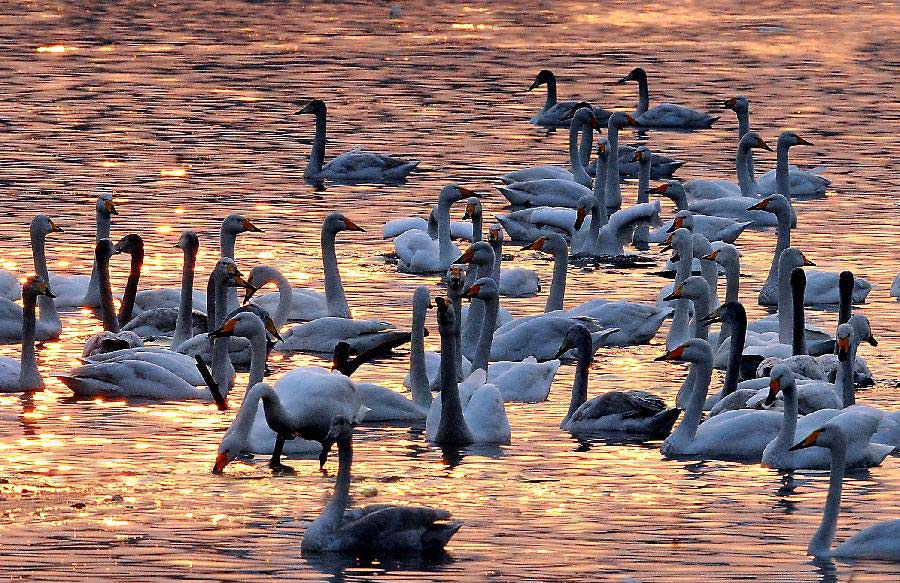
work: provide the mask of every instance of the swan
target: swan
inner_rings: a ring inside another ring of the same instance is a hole
[[[689,198],[693,200],[726,198],[732,197],[758,198],[759,189],[754,177],[750,174],[748,164],[753,149],[773,150],[756,132],[750,131],[740,139],[735,160],[735,166],[738,180],[737,184],[721,179],[693,179],[684,183],[684,188]]]
[[[657,226],[662,222],[659,216],[661,209],[661,201],[655,201],[651,203],[641,203],[619,210],[610,216],[608,222],[601,227],[598,234],[592,255],[596,257],[617,257],[625,254],[624,245],[632,243],[635,234],[641,227],[650,225]],[[577,210],[575,226],[576,230],[581,229],[588,212],[587,205],[600,207],[595,198],[585,199],[580,202]]]
[[[606,199],[606,208],[613,210],[621,207],[621,199],[620,178],[618,170],[618,158],[611,155],[619,150],[618,139],[619,130],[628,126],[637,127],[643,127],[633,116],[620,112],[615,112],[609,116],[607,123],[607,138],[609,154],[607,158],[606,183],[603,192]],[[595,194],[599,193],[595,189]]]
[[[47,215],[40,214],[31,219],[30,228],[31,246],[36,274],[42,277],[45,282],[49,282],[45,251],[45,241],[48,234],[62,231]],[[2,297],[0,301],[0,343],[16,343],[23,339],[23,326],[25,322],[25,315],[22,307],[13,300]],[[40,312],[39,316],[35,323],[34,338],[40,341],[59,338],[62,328],[62,324],[54,302],[54,298],[38,293],[37,302]]]
[[[665,440],[661,448],[661,453],[668,457],[684,455],[718,459],[733,459],[745,461],[760,461],[764,449],[780,430],[782,414],[774,411],[744,410],[727,412],[700,423],[712,373],[712,351],[709,343],[700,338],[694,338],[661,356],[656,360],[676,360],[690,363],[695,371],[695,382],[681,422]]]
[[[120,245],[127,245],[127,240],[123,238],[115,247],[109,239],[102,239],[95,246],[95,262],[97,269],[100,293],[101,318],[104,330],[89,337],[85,343],[83,356],[90,356],[96,353],[109,352],[122,349],[143,346],[143,342],[136,333],[128,331],[121,331],[117,315],[114,308],[109,271],[109,261],[112,256],[122,252]],[[137,287],[135,283],[131,291]]]
[[[890,293],[891,297],[896,297],[900,301],[900,272],[894,280],[892,285],[890,289]]]
[[[451,240],[450,223],[450,209],[452,204],[468,197],[476,197],[480,195],[469,189],[456,185],[447,185],[441,190],[436,211],[438,226],[438,241],[433,240],[428,232],[414,229],[404,232],[394,239],[394,250],[399,258],[399,270],[414,273],[433,273],[444,272],[461,252]]]
[[[36,307],[38,297],[44,296],[52,299],[54,296],[45,279],[38,274],[27,278],[20,293],[23,301],[22,317],[22,346],[21,355],[19,360],[4,356],[0,356],[0,393],[43,390],[45,385],[37,366],[35,351]]]
[[[494,265],[491,275],[499,284],[500,295],[508,297],[530,297],[536,295],[541,289],[539,276],[536,271],[522,268],[513,268],[501,269],[503,242],[504,244],[503,230],[500,224],[494,224],[488,227],[488,241],[494,252]]]
[[[276,297],[278,301],[273,305],[272,301],[262,302],[255,302],[271,315],[275,328],[279,330],[287,323],[291,315],[296,314],[293,305],[294,300],[303,290],[292,289],[289,280],[276,268],[269,265],[259,265],[252,268],[247,278],[248,286],[243,303],[247,304],[259,289],[270,283],[274,283],[278,289],[277,293],[267,295]],[[316,294],[322,299],[324,304],[325,298],[322,294]]]
[[[569,329],[559,350],[558,357],[575,347],[576,353],[576,370],[568,412],[560,425],[561,429],[577,434],[599,432],[614,432],[655,436],[668,435],[681,411],[677,409],[668,409],[660,398],[644,391],[633,390],[625,391],[610,391],[587,401],[588,374],[593,354],[590,332],[583,325],[577,324]]]
[[[14,301],[21,299],[21,287],[17,277],[7,270],[0,270],[0,297]]]
[[[337,416],[332,420],[327,436],[328,442],[337,442],[339,462],[339,468],[332,497],[320,514],[308,527],[301,542],[302,553],[319,552],[337,552],[351,554],[355,557],[388,556],[407,553],[441,553],[451,538],[463,524],[459,522],[449,522],[451,515],[446,510],[424,507],[414,507],[379,504],[360,508],[347,512],[350,496],[352,453],[352,425],[344,416]]]
[[[220,227],[220,256],[229,258],[235,261],[235,249],[237,237],[241,234],[248,232],[263,232],[263,230],[254,224],[248,218],[236,213],[232,213],[223,220]],[[229,288],[227,291],[227,304],[222,305],[223,309],[222,316],[238,307],[237,293],[235,288]],[[208,329],[212,329],[216,326],[210,324]],[[207,290],[209,293],[209,286]]]
[[[495,385],[484,384],[471,393],[466,401],[462,402],[457,381],[455,330],[458,325],[448,300],[439,296],[436,300],[438,312],[438,325],[441,338],[441,393],[433,401],[426,420],[426,436],[429,442],[457,446],[463,446],[478,443],[510,444],[511,431],[500,391]]]
[[[639,89],[639,101],[634,116],[642,126],[652,128],[687,129],[703,129],[711,127],[719,118],[683,106],[670,103],[662,103],[649,110],[649,94],[647,74],[643,68],[636,67],[629,74],[619,80],[618,84],[623,84],[629,81],[637,81]]]
[[[109,362],[119,362],[127,360],[138,360],[155,364],[167,369],[181,378],[188,383],[195,386],[202,386],[206,383],[197,367],[196,358],[160,347],[137,347],[107,353],[97,354],[79,359],[85,364],[97,364]]]
[[[738,139],[742,138],[745,134],[751,131],[749,119],[749,100],[743,96],[734,96],[724,101],[723,105],[723,109],[732,109],[736,114],[738,122]],[[753,153],[751,151],[747,161],[748,169],[752,175],[754,172]]]
[[[686,228],[693,233],[701,234],[711,242],[720,242],[728,244],[733,244],[746,228],[751,225],[753,221],[737,221],[730,218],[696,214],[688,210],[678,210],[672,219],[664,221],[661,227],[651,232],[648,238],[649,243],[660,243],[664,242],[669,233],[679,228]]]
[[[419,164],[417,160],[407,161],[397,157],[367,151],[357,148],[333,158],[329,163],[323,166],[325,154],[327,109],[325,103],[315,98],[294,114],[314,114],[316,121],[316,129],[312,149],[304,175],[304,179],[310,182],[319,182],[324,179],[347,182],[392,182],[404,180]]]
[[[143,338],[163,336],[173,334],[171,349],[175,350],[194,335],[194,328],[202,329],[206,327],[206,315],[193,309],[195,304],[206,302],[205,294],[200,294],[193,289],[194,275],[197,254],[199,249],[199,239],[194,231],[183,231],[176,246],[182,250],[184,256],[181,287],[178,291],[179,295],[179,303],[177,308],[158,306],[163,303],[168,304],[169,296],[174,289],[138,291],[131,301],[131,306],[136,314],[122,329],[133,331]],[[144,297],[144,310],[137,311],[137,303],[145,292],[152,292]],[[132,254],[132,273],[137,268],[136,256]],[[125,298],[131,297],[126,289]],[[155,304],[159,307],[148,307]]]
[[[652,152],[647,146],[641,145],[634,153],[633,158],[639,165],[637,193],[637,204],[650,203],[649,194],[651,167],[651,160]],[[649,225],[645,224],[641,224],[636,227],[633,237],[633,243],[639,248],[648,249],[649,237]]]
[[[556,77],[550,70],[541,70],[536,76],[527,91],[533,90],[542,85],[547,85],[547,96],[543,108],[529,121],[533,124],[547,126],[569,126],[576,110],[588,103],[573,100],[557,101],[557,84]],[[591,107],[594,114],[599,118],[601,123],[606,121],[611,113],[599,107]]]
[[[778,436],[767,445],[763,453],[762,464],[767,467],[782,469],[825,469],[831,465],[831,452],[825,448],[811,448],[798,451],[790,449],[795,443],[795,434],[804,435],[827,422],[840,425],[848,439],[847,455],[842,461],[849,467],[870,467],[880,465],[893,448],[887,445],[870,443],[871,436],[876,430],[880,419],[863,408],[839,409],[821,409],[806,415],[798,421],[798,396],[792,371],[788,367],[779,364],[773,367],[769,385],[769,393],[765,402],[767,406],[774,403],[776,394],[780,391],[784,394],[784,420]]]
[[[741,373],[741,358],[744,347],[747,329],[747,320],[746,311],[742,304],[734,299],[724,303],[718,308],[699,321],[701,325],[708,326],[717,321],[721,321],[722,325],[719,338],[729,338],[727,363],[725,377],[721,391],[717,394],[708,397],[704,404],[704,410],[713,410],[712,415],[717,414],[722,410],[728,410],[736,408],[743,408],[749,398],[757,392],[748,390],[739,395],[735,395],[738,391],[738,384]],[[717,406],[726,399],[730,400],[741,399],[738,406],[726,404],[716,410]]]
[[[900,561],[900,519],[876,523],[859,532],[835,548],[831,547],[835,534],[840,506],[842,484],[846,465],[845,460],[848,450],[848,437],[839,423],[829,421],[792,447],[794,451],[817,446],[830,449],[832,461],[827,498],[821,524],[808,545],[808,553],[813,556]]]
[[[426,370],[424,343],[426,310],[432,306],[428,287],[421,286],[415,289],[412,300],[413,307],[408,378],[412,400],[389,388],[372,383],[359,382],[355,384],[363,402],[369,410],[365,416],[366,422],[373,422],[407,420],[424,420],[431,404],[432,396]],[[351,363],[348,359],[349,355],[349,345],[340,342],[335,349],[332,369],[337,370],[349,377],[367,357],[362,354]]]
[[[704,215],[730,219],[739,222],[749,223],[750,228],[764,228],[777,226],[777,218],[770,214],[759,210],[751,210],[747,208],[758,203],[760,199],[743,197],[728,197],[694,200],[689,201],[683,185],[677,181],[670,181],[649,189],[649,193],[667,197],[675,203],[677,211],[690,210],[695,216]]]
[[[777,225],[777,236],[775,249],[768,276],[759,294],[759,305],[776,305],[777,298],[778,261],[783,250],[791,246],[790,204],[782,194],[773,194],[759,201],[748,210],[766,211],[776,217]],[[824,271],[808,271],[805,305],[830,304],[838,304],[840,300],[839,293],[839,273]],[[864,303],[872,285],[863,278],[855,278],[852,303]]]
[[[64,232],[62,228],[56,225],[47,215],[39,214],[32,219],[29,228],[30,239],[35,273],[43,278],[45,282],[49,281],[45,250],[46,242],[46,236],[55,232]],[[0,270],[0,298],[4,298],[14,302],[22,298],[21,291],[22,285],[14,274],[6,270]],[[46,320],[58,319],[55,301],[51,301],[47,296],[39,295],[37,300],[39,305],[41,314]]]
[[[129,234],[122,237],[115,246],[116,252],[130,255],[130,267],[117,318],[119,325],[122,329],[131,321],[144,258],[144,246],[143,239],[137,234]]]
[[[666,243],[673,251],[674,256],[678,256],[673,292],[692,274],[693,238],[691,232],[684,228],[678,228],[669,235]],[[685,342],[691,337],[689,329],[689,322],[691,305],[689,299],[678,299],[674,305],[673,318],[671,325],[667,333],[666,342],[667,349],[672,350]]]
[[[432,239],[438,239],[438,223],[435,208],[432,208],[427,220],[420,217],[412,217],[389,220],[382,227],[382,239],[393,239],[407,231],[414,230],[426,231]],[[473,242],[475,228],[474,223],[482,221],[482,208],[480,200],[476,197],[468,197],[466,211],[463,221],[450,221],[450,233],[452,239],[460,239]]]
[[[549,178],[513,183],[497,188],[512,206],[520,206],[539,207],[543,206],[575,208],[581,197],[592,194],[591,189],[574,181]]]
[[[454,263],[473,265],[466,274],[464,281],[465,285],[462,291],[478,279],[486,277],[492,277],[496,262],[496,257],[492,247],[489,243],[483,241],[472,244]],[[471,359],[481,332],[485,306],[481,299],[471,302],[467,310],[462,310],[462,354],[467,358]],[[505,310],[500,309],[495,318],[495,328],[505,322],[512,320],[512,316]]]
[[[576,108],[573,112],[569,129],[569,152],[571,172],[562,168],[554,166],[544,166],[530,167],[506,174],[500,178],[506,184],[510,184],[548,178],[574,181],[590,189],[592,182],[583,165],[578,141],[581,130],[588,132],[600,127],[599,122],[588,103],[576,104]]]
[[[542,402],[547,400],[552,382],[561,362],[557,359],[539,363],[535,357],[528,357],[521,361],[500,361],[489,364],[491,356],[494,332],[494,325],[497,315],[499,297],[496,281],[489,277],[478,279],[463,293],[463,297],[481,300],[485,306],[478,342],[473,355],[471,370],[476,371],[480,369],[486,372],[486,382],[493,384],[499,389],[504,401],[531,402]]]

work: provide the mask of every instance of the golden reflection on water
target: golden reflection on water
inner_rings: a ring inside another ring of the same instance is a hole
[[[757,4],[752,15],[715,1],[654,6],[545,3],[538,9],[507,2],[486,7],[411,3],[393,20],[386,6],[263,3],[107,5],[87,16],[74,6],[52,3],[1,16],[5,38],[0,117],[7,145],[0,163],[8,216],[0,227],[0,265],[22,275],[32,270],[26,225],[35,212],[46,212],[67,231],[48,239],[49,265],[67,273],[90,273],[95,197],[100,186],[116,193],[113,239],[134,231],[145,236],[147,258],[141,288],[179,285],[182,255],[173,246],[183,228],[197,229],[201,239],[198,282],[217,260],[218,220],[239,211],[266,231],[239,237],[236,258],[245,274],[260,260],[276,265],[296,284],[322,289],[318,228],[324,215],[341,209],[370,231],[338,238],[344,281],[354,314],[408,325],[411,293],[419,284],[441,293],[433,278],[399,274],[379,256],[392,250],[378,232],[385,219],[426,214],[441,186],[452,180],[488,193],[501,173],[535,163],[565,164],[565,132],[546,132],[525,123],[543,102],[543,93],[524,91],[540,67],[558,72],[560,98],[590,98],[607,107],[632,108],[637,89],[609,84],[640,62],[650,71],[652,101],[670,100],[709,110],[734,93],[751,98],[752,124],[771,142],[781,129],[794,128],[817,146],[792,150],[793,162],[808,166],[827,165],[833,187],[827,200],[796,202],[800,221],[792,239],[824,269],[851,268],[877,285],[863,311],[872,319],[880,346],[863,350],[880,383],[860,395],[865,401],[896,409],[900,338],[897,304],[886,292],[900,265],[895,217],[900,181],[890,162],[897,159],[895,84],[897,6]],[[466,523],[451,543],[452,562],[398,575],[403,578],[592,580],[630,576],[643,580],[731,580],[741,577],[886,581],[898,575],[895,566],[865,563],[822,570],[808,562],[804,549],[818,519],[828,478],[819,472],[801,472],[793,482],[768,469],[724,462],[661,460],[656,442],[648,445],[576,440],[557,430],[569,399],[573,367],[563,366],[546,405],[509,405],[513,445],[451,453],[425,443],[422,427],[365,427],[358,429],[352,492],[358,504],[392,502],[442,505]],[[74,401],[52,374],[77,365],[84,339],[100,327],[91,310],[64,311],[61,340],[42,343],[37,353],[49,390],[33,396],[0,395],[0,568],[34,581],[105,572],[112,578],[184,567],[197,579],[291,577],[318,580],[340,570],[347,579],[384,576],[393,567],[357,568],[300,558],[299,538],[329,496],[337,466],[332,460],[323,476],[314,460],[294,460],[296,477],[273,478],[262,459],[230,465],[224,478],[210,475],[215,449],[232,416],[204,404]],[[423,160],[408,184],[310,187],[302,179],[314,124],[293,115],[298,101],[325,98],[330,108],[328,158],[358,144]],[[651,361],[663,348],[661,337],[650,346],[600,351],[591,373],[591,392],[630,387],[651,389],[672,400],[685,368]],[[736,123],[728,111],[714,129],[693,134],[651,133],[650,147],[688,162],[679,176],[732,178]],[[896,457],[882,467],[848,476],[838,539],[876,520],[898,517]],[[597,296],[652,301],[663,282],[650,269],[571,269],[567,300],[570,305]],[[772,231],[743,234],[743,297],[749,301],[763,281],[774,244]],[[407,366],[405,355],[359,370],[358,379],[399,387]],[[510,245],[505,252],[549,281],[550,261]],[[326,362],[307,355],[274,354],[272,380],[293,367]],[[544,297],[503,301],[514,314],[534,313]],[[113,259],[113,287],[123,290],[129,258]],[[487,221],[504,206],[495,193],[483,199]],[[834,313],[813,313],[809,318],[831,328]],[[622,194],[632,201],[635,181],[626,181]],[[774,159],[758,156],[757,168],[770,169]],[[18,355],[18,346],[3,345],[0,354]],[[764,312],[748,301],[751,317]]]

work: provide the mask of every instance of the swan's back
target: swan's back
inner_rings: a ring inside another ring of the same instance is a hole
[[[873,524],[859,532],[833,550],[833,556],[900,561],[900,519]]]
[[[477,389],[469,400],[463,411],[464,418],[474,441],[478,443],[488,443],[509,444],[511,440],[511,430],[508,418],[505,411],[502,394],[496,386],[491,384],[485,384]]]
[[[323,435],[327,432],[333,417],[340,415],[355,423],[361,422],[364,415],[363,405],[359,394],[351,380],[338,372],[332,372],[320,367],[309,366],[293,370],[277,381],[275,385],[275,390],[279,397],[282,405],[294,421],[295,425],[321,430]]]

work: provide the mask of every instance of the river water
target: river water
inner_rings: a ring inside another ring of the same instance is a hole
[[[851,269],[876,284],[865,307],[880,345],[861,349],[879,383],[859,397],[865,402],[895,408],[900,374],[900,316],[888,289],[900,266],[898,147],[898,7],[893,3],[754,4],[752,16],[710,0],[668,5],[568,2],[464,4],[406,3],[392,19],[389,4],[253,2],[160,2],[152,3],[3,2],[0,12],[0,121],[5,143],[0,159],[4,214],[0,229],[0,264],[23,274],[31,270],[27,223],[36,212],[46,212],[67,231],[49,241],[50,268],[67,274],[90,271],[94,200],[101,187],[114,191],[120,215],[114,218],[114,238],[133,231],[145,236],[147,256],[142,287],[177,286],[181,256],[172,246],[183,228],[201,234],[200,269],[207,273],[217,256],[218,220],[236,210],[266,230],[239,238],[237,256],[244,273],[257,263],[274,263],[298,285],[322,286],[318,231],[324,215],[338,209],[370,230],[338,238],[343,275],[353,313],[408,325],[412,289],[426,284],[439,294],[435,278],[397,274],[378,231],[386,219],[426,213],[442,185],[452,181],[486,192],[486,215],[498,213],[506,202],[492,189],[501,173],[538,163],[566,163],[565,132],[546,132],[526,122],[543,103],[542,91],[524,92],[539,68],[552,68],[560,76],[560,94],[630,111],[637,87],[609,85],[639,63],[650,73],[651,97],[709,110],[736,93],[751,99],[752,124],[772,145],[782,129],[794,129],[816,145],[792,150],[794,164],[825,167],[833,184],[826,199],[796,203],[799,218],[793,241],[823,269]],[[216,447],[232,416],[205,404],[75,401],[51,374],[75,365],[85,338],[101,325],[89,311],[64,312],[64,335],[37,351],[48,392],[0,396],[0,574],[28,580],[246,580],[262,576],[322,580],[673,580],[886,581],[900,577],[896,564],[811,562],[804,551],[824,505],[827,474],[803,471],[792,475],[736,462],[663,460],[656,444],[622,444],[575,440],[557,428],[567,406],[573,367],[562,367],[547,404],[508,404],[513,445],[449,455],[425,442],[422,427],[363,427],[357,430],[353,491],[357,504],[389,502],[440,505],[464,523],[441,563],[354,564],[301,558],[299,544],[305,528],[331,494],[335,464],[324,477],[314,461],[295,461],[297,476],[272,478],[263,459],[231,465],[224,476],[210,475]],[[301,180],[314,129],[311,117],[291,114],[313,96],[329,103],[330,156],[358,144],[423,160],[406,185],[311,186]],[[649,346],[600,350],[592,370],[590,391],[649,387],[671,402],[685,372],[682,366],[651,361],[665,349],[662,334]],[[678,176],[732,178],[737,121],[727,110],[713,129],[689,134],[650,132],[645,142],[655,150],[688,161]],[[837,540],[877,520],[900,517],[898,457],[876,469],[848,473]],[[597,296],[651,301],[665,281],[651,274],[658,265],[636,270],[570,268],[569,306]],[[763,313],[753,300],[771,261],[774,231],[743,234],[743,297],[754,317]],[[404,354],[360,370],[358,378],[398,387],[407,366]],[[275,356],[273,379],[297,365],[325,362],[305,355]],[[538,269],[548,283],[548,259],[509,247],[518,264]],[[538,312],[544,299],[503,300],[515,315]],[[122,287],[128,259],[113,259],[114,285]],[[809,317],[832,328],[834,313],[811,313]],[[772,168],[773,155],[757,155],[757,169]],[[634,199],[634,181],[622,186],[626,203]],[[18,355],[17,346],[2,346],[0,354]]]

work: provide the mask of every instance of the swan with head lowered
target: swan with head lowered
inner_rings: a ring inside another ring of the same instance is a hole
[[[582,101],[571,100],[557,101],[557,83],[556,76],[550,71],[545,69],[538,73],[527,91],[531,91],[542,85],[547,85],[547,94],[545,103],[541,110],[530,120],[532,124],[547,126],[569,126],[573,120],[574,115],[578,109],[586,105],[591,108],[594,115],[598,117],[601,123],[605,122],[611,113],[599,107],[593,107]]]
[[[791,245],[791,205],[782,194],[772,194],[756,203],[747,210],[767,212],[775,216],[777,224],[777,239],[768,276],[759,294],[759,305],[775,305],[778,300],[777,290],[778,262],[782,252]],[[811,270],[806,273],[807,287],[804,300],[806,305],[827,304],[836,304],[840,303],[839,288],[839,272],[815,271]],[[862,278],[856,277],[852,297],[852,303],[863,303],[872,287],[871,283]]]
[[[691,368],[695,370],[693,387],[681,421],[663,443],[661,453],[666,456],[701,456],[705,458],[759,461],[766,446],[777,434],[781,425],[782,415],[774,411],[744,410],[726,412],[701,423],[704,403],[708,392],[712,370],[712,350],[708,343],[700,338],[695,338],[657,358],[657,360],[673,360],[691,363]]]
[[[344,416],[337,416],[332,420],[327,436],[327,441],[337,443],[339,463],[339,468],[333,495],[318,517],[307,528],[301,543],[301,551],[306,554],[318,552],[345,553],[357,557],[375,557],[414,553],[432,554],[442,552],[449,540],[463,525],[459,522],[449,522],[450,513],[442,509],[375,504],[349,511],[352,455],[352,423]]]
[[[782,469],[827,469],[832,462],[831,452],[824,448],[817,447],[797,451],[790,448],[796,443],[795,436],[808,434],[827,422],[841,427],[848,438],[846,456],[842,461],[849,467],[870,467],[880,465],[893,449],[890,445],[871,443],[870,439],[877,429],[880,418],[864,408],[852,407],[848,409],[822,409],[806,414],[798,420],[798,397],[793,373],[787,366],[780,364],[773,367],[770,377],[768,394],[765,400],[767,406],[773,404],[778,391],[784,393],[784,420],[778,436],[767,445],[763,453],[762,464],[767,467]]]
[[[408,161],[393,156],[367,151],[357,148],[333,158],[328,164],[324,164],[326,140],[326,127],[327,109],[325,103],[318,99],[313,99],[295,114],[313,114],[317,123],[311,153],[303,178],[310,182],[319,182],[325,179],[337,182],[394,182],[404,180],[420,161]]]
[[[54,296],[45,279],[38,274],[27,278],[20,293],[23,303],[22,329],[21,333],[22,343],[21,355],[19,360],[4,356],[0,356],[0,393],[7,393],[25,391],[39,391],[46,387],[38,369],[35,348],[36,310],[37,298],[44,296],[52,299]]]
[[[398,270],[413,273],[435,273],[444,272],[461,253],[451,239],[450,210],[454,203],[468,197],[478,197],[477,193],[467,188],[452,184],[442,188],[435,213],[438,230],[438,237],[435,241],[427,231],[412,229],[402,233],[394,239],[394,250],[399,259]]]
[[[262,453],[273,452],[269,466],[278,473],[291,473],[293,469],[280,463],[286,442],[299,438],[309,441],[318,442],[318,446],[300,441],[297,448],[304,451],[321,446],[320,464],[324,465],[330,445],[327,437],[331,419],[341,414],[354,423],[361,422],[367,411],[353,381],[342,374],[319,367],[311,366],[291,370],[276,382],[274,388],[261,383],[265,363],[266,327],[254,313],[243,312],[225,321],[221,327],[210,334],[214,337],[242,336],[249,339],[254,349],[256,367],[251,370],[250,387],[235,418],[220,444],[214,468],[214,473],[221,473],[224,467],[243,452]],[[258,408],[261,400],[264,407]]]
[[[484,384],[462,395],[457,379],[457,363],[455,334],[457,323],[452,306],[445,298],[439,296],[436,300],[438,312],[438,325],[441,338],[441,392],[433,401],[426,419],[426,436],[428,441],[443,445],[462,446],[478,443],[510,444],[511,430],[499,388],[491,384]]]
[[[50,218],[42,214],[34,216],[30,224],[30,234],[35,273],[43,278],[44,283],[49,281],[45,250],[46,236],[51,233],[62,231]],[[5,297],[0,297],[0,343],[15,343],[23,339],[23,332],[25,320],[25,313],[22,307],[14,301]],[[54,298],[39,293],[37,299],[39,315],[34,325],[34,338],[39,341],[58,338],[62,329],[62,324],[54,302]]]
[[[641,125],[651,128],[686,129],[703,129],[711,127],[719,118],[683,106],[670,103],[662,103],[650,108],[649,103],[649,94],[647,73],[643,68],[637,67],[617,82],[623,84],[629,81],[634,81],[638,83],[639,93],[639,99],[637,107],[634,112],[634,116]]]
[[[855,559],[872,559],[894,561],[900,561],[900,519],[876,523],[859,532],[836,547],[832,549],[840,507],[842,485],[849,448],[849,438],[839,422],[829,421],[808,435],[791,449],[795,451],[818,446],[830,450],[832,460],[828,492],[822,520],[807,549],[809,554],[818,557],[833,557]]]
[[[608,392],[588,400],[588,374],[593,354],[592,342],[590,332],[582,324],[576,324],[569,329],[558,352],[559,357],[574,348],[576,352],[576,369],[569,409],[560,426],[563,429],[575,434],[605,432],[635,434],[653,437],[668,435],[680,413],[680,409],[668,409],[662,399],[645,391],[633,390]]]

